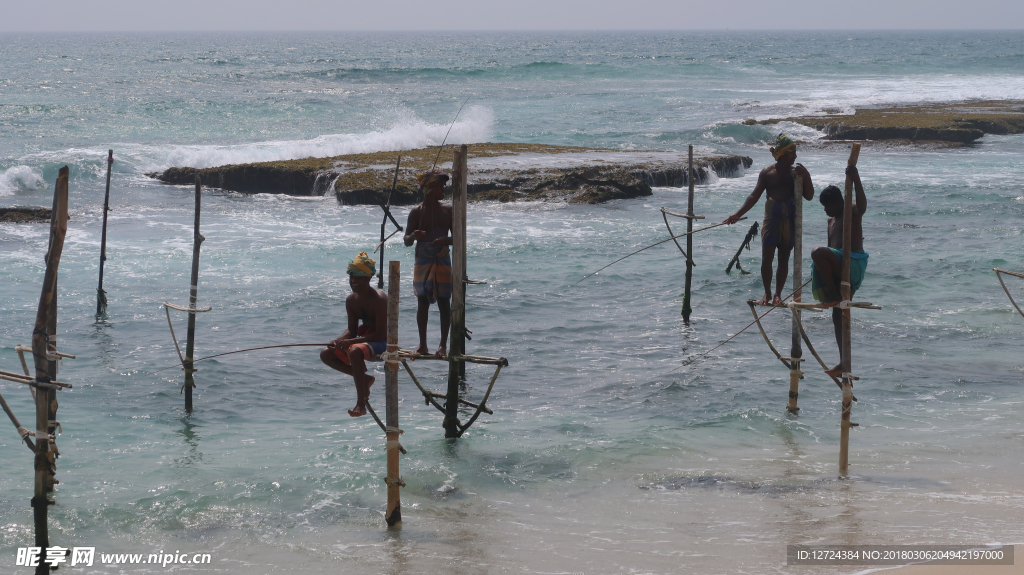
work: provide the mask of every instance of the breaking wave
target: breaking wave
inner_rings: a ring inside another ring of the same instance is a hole
[[[24,165],[17,165],[0,172],[0,196],[9,196],[21,191],[35,190],[44,184],[43,176],[39,172],[28,166]]]

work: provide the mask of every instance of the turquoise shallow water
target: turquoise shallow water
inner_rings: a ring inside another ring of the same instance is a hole
[[[715,223],[739,206],[769,158],[766,129],[741,125],[742,119],[875,103],[1018,97],[1024,36],[1018,33],[705,34],[181,35],[5,36],[0,94],[0,205],[48,205],[58,167],[71,166],[71,224],[61,266],[60,348],[79,357],[64,362],[60,376],[77,387],[62,394],[59,487],[52,513],[53,541],[119,552],[211,552],[213,566],[176,570],[259,573],[336,571],[434,572],[759,573],[784,571],[786,543],[1019,543],[1021,510],[1023,321],[1010,306],[990,268],[1024,269],[1020,221],[1024,213],[1024,137],[988,136],[969,149],[935,150],[867,147],[860,164],[870,202],[864,229],[871,262],[861,295],[885,309],[855,314],[856,395],[850,481],[836,481],[839,392],[812,368],[801,386],[799,418],[784,412],[789,375],[750,330],[709,356],[681,369],[679,363],[736,333],[751,320],[744,301],[762,290],[758,276],[722,273],[750,222],[695,238],[694,320],[688,328],[679,317],[684,262],[670,244],[647,251],[575,286],[587,272],[666,236],[658,207],[685,211],[685,190],[659,187],[652,198],[596,206],[479,203],[469,207],[470,276],[490,283],[469,288],[471,351],[510,358],[489,403],[495,410],[453,447],[443,440],[440,417],[401,376],[405,524],[400,535],[383,530],[383,441],[372,421],[347,418],[353,386],[319,364],[314,350],[276,350],[203,362],[194,414],[185,416],[176,370],[153,373],[176,359],[160,302],[187,300],[193,200],[190,189],[155,184],[143,174],[171,165],[203,165],[437,144],[464,98],[471,100],[451,134],[456,142],[521,141],[683,151],[686,145],[753,156],[754,170],[697,188],[696,211]],[[341,264],[379,235],[379,209],[340,206],[331,198],[248,196],[211,190],[204,195],[200,303],[215,308],[198,319],[197,352],[203,355],[266,344],[325,341],[341,332],[347,283]],[[0,369],[19,370],[14,345],[29,343],[48,236],[45,226],[1,225],[0,235]],[[31,541],[31,458],[10,428],[0,436],[0,557],[8,573],[16,550]],[[94,310],[105,149],[116,153],[106,275],[110,317],[97,325]],[[816,146],[799,153],[819,189],[842,178],[846,149]],[[402,261],[404,293],[400,313],[403,346],[415,338],[410,251],[392,243],[387,254]],[[835,359],[828,318],[805,319],[824,357]],[[4,381],[0,390],[24,421],[33,413],[28,392]],[[804,243],[824,242],[824,215],[810,203]],[[468,397],[480,397],[490,368],[469,367]],[[444,376],[439,366],[415,364],[417,375],[440,390]],[[782,341],[789,339],[786,318],[776,311],[766,325]],[[109,567],[99,572],[152,573],[162,566]],[[758,254],[744,252],[743,267],[757,270]]]

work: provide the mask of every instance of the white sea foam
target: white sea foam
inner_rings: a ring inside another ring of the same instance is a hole
[[[152,158],[158,167],[183,166],[202,168],[241,163],[287,160],[310,157],[328,157],[337,155],[413,149],[440,145],[449,129],[448,125],[430,123],[415,118],[411,118],[395,124],[386,130],[355,134],[341,134],[325,135],[306,140],[272,141],[233,145],[176,146],[169,150],[152,150],[163,157]],[[493,131],[494,116],[492,109],[482,106],[467,107],[452,127],[446,143],[452,144],[477,143],[490,139]]]
[[[0,196],[5,196],[14,195],[17,191],[31,190],[35,190],[44,184],[41,173],[26,165],[17,165],[0,172]]]
[[[999,100],[1016,99],[1024,90],[1024,77],[1017,75],[995,76],[966,76],[953,74],[938,76],[929,74],[874,78],[868,77],[827,80],[815,78],[812,83],[801,81],[780,87],[772,92],[758,94],[759,102],[738,104],[741,108],[748,109],[760,119],[796,114],[806,115],[824,113],[824,110],[837,110],[844,114],[852,114],[855,107],[920,103],[936,103],[978,100]],[[802,95],[791,96],[794,90]]]

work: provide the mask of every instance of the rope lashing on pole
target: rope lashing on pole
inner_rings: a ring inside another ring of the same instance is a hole
[[[389,430],[377,415],[367,400],[366,404],[367,410],[378,425],[385,434],[389,432]],[[401,444],[396,442],[397,447],[402,454],[407,454],[407,452]],[[399,434],[404,434],[404,430],[400,429],[396,431]],[[390,442],[386,442],[386,448],[389,447]],[[402,482],[401,486],[406,486]]]
[[[708,226],[682,234],[676,235],[664,240],[652,244],[628,254],[585,276],[573,285],[577,285],[586,279],[631,256],[662,244],[680,237],[683,237],[725,225],[727,225],[725,221],[721,223]],[[745,216],[738,221],[747,219]]]
[[[700,358],[708,355],[738,336],[757,323],[765,316],[773,310],[784,306],[771,306],[766,312],[750,323],[738,332],[709,350],[683,361],[681,365],[660,375],[667,375],[676,371],[693,363]],[[813,280],[808,280],[782,300],[784,302],[792,297],[801,289]]]

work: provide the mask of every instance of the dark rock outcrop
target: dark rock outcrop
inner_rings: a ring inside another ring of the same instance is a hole
[[[515,201],[520,200],[559,200],[574,203],[597,203],[652,195],[651,186],[687,186],[684,154],[668,152],[636,152],[531,144],[490,144],[470,145],[468,195],[471,200]],[[280,193],[294,195],[322,195],[333,191],[342,205],[372,205],[384,202],[390,193],[392,205],[411,205],[422,200],[414,175],[430,168],[437,155],[437,148],[397,152],[347,155],[338,157],[223,166],[203,169],[175,168],[149,175],[169,184],[192,185],[197,174],[205,186],[246,193]],[[749,157],[720,154],[705,154],[695,157],[696,183],[705,183],[715,174],[722,177],[736,176],[753,163]],[[392,193],[395,160],[400,154],[402,159],[397,182]],[[534,159],[541,167],[531,167]]]
[[[0,223],[49,223],[51,220],[51,209],[43,208],[18,208],[0,208]]]
[[[916,144],[943,143],[955,146],[969,145],[986,134],[1000,135],[1024,133],[1024,102],[1014,101],[981,101],[977,102],[896,106],[857,109],[853,115],[834,113],[823,116],[809,116],[763,120],[748,120],[745,124],[774,124],[784,121],[798,123],[823,132],[825,140],[886,141]]]

